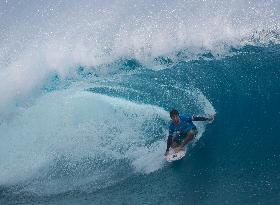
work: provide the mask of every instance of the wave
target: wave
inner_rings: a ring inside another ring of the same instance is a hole
[[[149,6],[141,1],[108,1],[104,2],[96,1],[84,1],[78,4],[74,1],[65,1],[57,2],[53,1],[43,2],[31,1],[27,4],[6,1],[1,3],[2,13],[1,23],[3,34],[0,40],[0,90],[1,95],[0,111],[5,112],[17,99],[21,99],[41,86],[43,82],[51,73],[56,73],[63,78],[80,65],[87,67],[104,67],[120,59],[135,59],[147,68],[158,69],[163,69],[162,62],[170,61],[174,62],[180,56],[180,60],[190,60],[208,56],[208,52],[215,57],[228,55],[230,50],[248,44],[255,45],[271,43],[279,43],[279,18],[278,14],[279,5],[278,1],[260,1],[256,2],[224,1],[219,2],[193,1],[183,2],[179,1],[167,2],[152,1]]]
[[[11,196],[20,193],[46,195],[73,192],[93,192],[120,182],[132,176],[160,171],[165,165],[162,160],[168,121],[168,110],[175,107],[184,112],[207,115],[223,110],[225,117],[220,131],[216,132],[218,141],[212,138],[224,150],[228,145],[222,143],[225,135],[238,134],[237,126],[240,120],[233,116],[245,107],[255,113],[257,112],[246,102],[253,102],[266,112],[265,100],[271,99],[274,104],[277,92],[276,83],[279,47],[279,1],[260,1],[256,2],[226,1],[213,2],[197,1],[153,1],[148,5],[143,1],[81,1],[39,2],[30,0],[28,4],[1,1],[0,24],[3,34],[0,38],[0,149],[0,194],[4,193],[3,188],[11,191]],[[207,131],[204,123],[197,123],[200,132],[198,139]],[[218,155],[226,162],[225,152],[219,152]],[[267,81],[256,79],[260,72]],[[258,95],[261,100],[254,102],[253,95]],[[262,120],[258,116],[254,116],[256,123]],[[239,149],[242,157],[244,153],[244,146]],[[249,144],[250,140],[243,139],[244,144]],[[234,143],[235,137],[226,139]],[[229,124],[228,115],[234,121]]]

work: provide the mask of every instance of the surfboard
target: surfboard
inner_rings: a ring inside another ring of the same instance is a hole
[[[186,147],[185,149],[180,151],[176,153],[171,147],[168,154],[168,155],[165,156],[165,158],[167,162],[171,162],[179,160],[183,158],[186,154]]]

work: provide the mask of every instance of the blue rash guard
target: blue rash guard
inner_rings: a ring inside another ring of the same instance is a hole
[[[196,126],[194,125],[192,120],[192,116],[186,115],[179,115],[180,121],[178,124],[176,124],[173,122],[172,121],[169,127],[169,135],[171,135],[176,138],[182,136],[180,135],[185,135],[187,133],[191,130],[194,129],[196,130]]]

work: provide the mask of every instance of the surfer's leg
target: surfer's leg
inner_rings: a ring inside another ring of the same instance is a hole
[[[182,148],[186,145],[192,140],[193,140],[197,132],[196,130],[192,130],[192,129],[188,132],[187,133],[186,138],[185,138],[180,147]]]
[[[184,149],[184,146],[188,144],[194,137],[194,134],[190,131],[188,132],[186,137],[178,148],[176,148],[176,152],[178,152]]]
[[[170,147],[173,148],[175,148],[179,146],[179,144],[175,138],[171,135],[169,135],[167,141],[167,147],[166,152],[168,152]]]
[[[178,152],[182,150],[183,150],[183,148],[182,143],[185,141],[181,138],[179,139],[176,140],[178,141],[174,140],[175,142],[174,141],[175,144],[172,148],[176,151],[174,152]]]
[[[182,145],[184,146],[190,142],[192,139],[193,141],[194,135],[195,134],[191,131],[189,131],[185,140],[183,141]]]
[[[171,146],[173,148],[175,148],[179,146],[179,145],[174,139]]]
[[[166,152],[168,152],[170,147],[172,147],[172,143],[173,139],[172,141],[172,135],[169,135],[167,141],[167,147]]]

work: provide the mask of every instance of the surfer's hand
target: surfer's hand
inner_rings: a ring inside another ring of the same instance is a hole
[[[216,114],[212,114],[214,115],[210,115],[209,120],[210,121],[214,121],[215,117]]]

